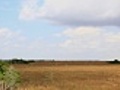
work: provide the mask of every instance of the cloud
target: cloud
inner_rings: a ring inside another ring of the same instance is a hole
[[[26,2],[25,4],[23,3],[21,12],[20,17],[23,19],[34,19],[43,18],[52,22],[69,25],[89,26],[107,26],[111,25],[116,26],[120,26],[120,9],[119,11],[120,5],[120,1],[118,0],[103,0],[105,1],[99,0],[63,0],[65,1],[57,0],[44,0],[44,1],[43,5],[38,7],[37,2],[39,0],[27,0],[24,2]]]
[[[120,58],[120,52],[119,54],[120,48],[120,32],[118,31],[111,31],[105,30],[108,28],[94,27],[78,27],[76,28],[70,28],[65,30],[60,33],[56,34],[59,36],[55,36],[53,37],[56,41],[60,41],[58,42],[52,42],[51,44],[50,40],[48,41],[44,41],[44,39],[41,40],[36,37],[35,39],[31,40],[30,41],[29,37],[23,35],[22,32],[14,31],[8,28],[0,28],[0,52],[1,50],[0,56],[3,56],[0,58],[39,58],[58,59],[65,59],[63,60],[70,59],[107,59]]]
[[[120,32],[116,31],[117,32],[113,31],[109,31],[108,33],[105,29],[106,28],[94,27],[76,27],[78,28],[74,28],[68,29],[64,31],[60,34],[58,34],[62,36],[60,37],[67,37],[67,39],[63,42],[58,45],[62,48],[61,49],[68,53],[71,52],[72,52],[72,55],[70,56],[89,58],[96,58],[94,57],[103,58],[115,58],[120,56],[119,53],[120,49],[119,45],[120,47]]]
[[[15,31],[5,27],[6,28],[0,28],[0,49],[1,53],[0,54],[1,58],[20,58],[26,54],[27,54],[27,48],[29,44],[27,38],[22,34],[23,33],[19,31]]]
[[[53,49],[55,49],[55,48],[51,43],[45,42],[46,41],[40,39],[37,37],[31,40],[30,37],[28,37],[24,35],[23,34],[22,32],[17,30],[15,31],[8,28],[0,28],[0,52],[1,50],[0,55],[1,57],[0,58],[31,58],[29,59],[34,58],[47,58],[54,57],[55,54]],[[53,53],[50,52],[52,51]]]
[[[22,0],[22,4],[20,13],[19,18],[21,20],[33,20],[37,17],[37,13],[38,5],[37,7],[38,0]]]
[[[36,20],[44,19],[56,24],[67,25],[69,26],[69,29],[67,29],[60,33],[55,34],[56,39],[54,39],[58,42],[54,42],[52,43],[48,41],[46,44],[44,41],[40,41],[37,39],[33,41],[27,41],[27,45],[24,45],[24,49],[29,55],[33,55],[35,57],[39,57],[39,55],[42,57],[51,57],[56,58],[54,57],[61,58],[89,58],[87,59],[94,58],[98,58],[102,59],[109,58],[116,58],[116,57],[120,58],[119,56],[120,47],[119,49],[120,43],[120,31],[119,33],[120,27],[120,9],[119,11],[120,5],[120,0],[69,0],[44,0],[44,3],[41,5],[38,4],[39,0],[23,0],[21,9],[19,17],[19,19],[24,20]],[[76,29],[72,27],[77,26]]]
[[[57,0],[46,0],[42,8],[41,6],[40,12],[40,16],[45,17],[43,18],[49,19],[55,21],[59,23],[71,25],[89,25],[87,26],[92,25],[98,26],[107,25],[120,25],[120,10],[119,12],[120,5],[120,1],[118,0],[103,0],[105,1],[99,0],[63,0],[65,1]]]
[[[22,35],[21,34],[20,32],[16,31],[16,32],[11,30],[7,28],[0,28],[0,44],[1,42],[0,46],[1,48],[0,49],[4,51],[5,50],[6,50],[19,47],[21,44],[25,39],[26,38]]]

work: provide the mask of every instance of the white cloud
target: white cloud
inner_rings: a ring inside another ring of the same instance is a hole
[[[17,31],[16,32],[11,30],[7,28],[0,28],[0,44],[1,42],[0,46],[1,48],[0,49],[4,51],[4,50],[13,49],[11,48],[16,48],[21,45],[21,44],[25,39],[25,37],[21,35],[21,33]]]
[[[120,0],[86,0],[52,0],[44,0],[44,4],[43,5],[38,7],[37,2],[39,0],[25,0],[26,3],[25,4],[23,3],[21,12],[20,17],[22,17],[24,19],[31,19],[40,18],[44,18],[53,22],[70,25],[81,25],[86,26],[84,25],[91,26],[89,25],[94,26],[92,25],[99,26],[112,25],[119,26],[120,24],[120,9],[119,11],[120,5]]]
[[[77,27],[79,28],[74,28],[74,31],[73,28],[71,28],[67,30],[64,31],[63,34],[70,37],[75,37],[84,36],[88,36],[92,34],[93,35],[99,35],[100,34],[100,30],[102,30],[94,27]],[[97,30],[96,31],[96,29],[97,29]]]
[[[49,41],[45,41],[41,40],[36,37],[36,39],[30,40],[29,37],[24,36],[23,37],[22,32],[14,31],[7,28],[0,28],[0,52],[1,50],[0,56],[7,58],[42,58],[65,59],[93,59],[98,58],[96,59],[101,59],[110,58],[108,59],[115,58],[120,58],[120,52],[119,54],[120,48],[120,32],[118,31],[111,31],[107,32],[105,29],[107,28],[91,27],[77,27],[79,28],[75,28],[67,29],[59,34],[57,38],[55,40],[60,41],[58,42],[53,42],[51,43],[49,39]],[[56,37],[55,35],[54,38]]]
[[[0,58],[31,58],[29,59],[34,58],[48,58],[54,56],[55,53],[54,52],[52,55],[51,50],[52,52],[54,47],[51,44],[51,43],[46,42],[37,37],[36,38],[32,40],[28,37],[22,34],[23,33],[17,30],[15,31],[8,28],[0,28],[0,52],[1,50],[0,55],[1,57]]]
[[[103,58],[114,58],[119,57],[120,59],[120,55],[119,53],[120,49],[119,45],[120,47],[120,32],[116,32],[112,31],[108,32],[103,28],[95,27],[80,27],[76,28],[68,29],[61,33],[61,37],[67,37],[67,39],[63,42],[58,45],[62,48],[60,49],[64,50],[66,52],[72,52],[74,57],[75,54],[79,55],[77,57],[80,55],[84,55],[82,56],[85,57],[92,58],[90,57],[96,58],[94,57]],[[90,55],[92,56],[89,56]]]
[[[119,12],[120,5],[120,1],[118,0],[103,0],[105,1],[99,0],[63,0],[65,1],[57,0],[45,0],[45,2],[43,6],[40,10],[40,16],[44,17],[44,18],[52,20],[57,22],[60,23],[71,25],[102,25],[120,25],[120,10]]]
[[[37,7],[38,0],[23,0],[22,3],[21,9],[19,17],[19,19],[26,20],[33,20],[37,17],[37,13],[38,5]]]
[[[1,53],[0,54],[1,58],[18,58],[25,57],[26,53],[27,55],[29,51],[27,49],[28,45],[29,47],[30,41],[29,43],[27,39],[22,33],[22,32],[17,30],[15,31],[8,28],[0,28],[0,49]]]
[[[41,56],[48,57],[60,57],[67,58],[65,57],[72,58],[96,58],[94,57],[103,58],[116,58],[116,57],[120,58],[120,53],[119,55],[120,47],[119,49],[120,43],[120,31],[119,33],[120,27],[120,9],[119,11],[120,5],[120,0],[44,0],[44,1],[43,5],[39,6],[38,4],[39,0],[23,0],[22,5],[22,6],[19,18],[23,20],[30,20],[41,19],[41,18],[49,21],[52,22],[65,25],[69,25],[69,29],[66,30],[61,33],[55,34],[57,37],[57,42],[50,43],[46,43],[42,41],[37,40],[29,42],[26,43],[29,43],[23,47],[28,49],[24,49],[29,53],[30,53],[36,57],[40,56],[37,54],[41,54]],[[76,28],[70,28],[74,26],[79,26]],[[63,40],[65,40],[64,42],[60,42]],[[59,38],[61,38],[60,41],[59,42]],[[32,52],[34,53],[36,54],[32,54]],[[41,52],[41,53],[38,52],[42,51]]]

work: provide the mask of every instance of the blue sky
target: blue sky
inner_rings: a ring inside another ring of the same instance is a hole
[[[119,49],[120,41],[120,10],[119,12],[120,5],[120,1],[118,0],[110,0],[112,1],[107,0],[101,1],[103,0],[63,0],[65,1],[57,0],[4,0],[0,0],[0,44],[1,42],[0,49],[0,58],[26,58],[30,59],[33,58],[38,59],[38,58],[66,60],[71,60],[75,59],[84,60],[89,60],[101,59],[99,60],[109,59],[120,58],[120,47]]]

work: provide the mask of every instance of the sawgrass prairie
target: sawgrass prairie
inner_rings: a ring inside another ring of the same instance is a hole
[[[71,64],[62,64],[64,65],[57,63],[56,65],[55,62],[52,66],[52,64],[43,63],[37,62],[38,63],[27,64],[23,65],[23,64],[18,65],[14,65],[19,72],[20,72],[21,76],[21,85],[19,86],[19,90],[120,90],[120,65],[104,64],[76,64],[72,64],[72,61]]]

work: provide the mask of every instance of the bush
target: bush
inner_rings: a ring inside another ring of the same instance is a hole
[[[33,60],[27,61],[23,59],[19,59],[13,58],[15,59],[9,60],[9,63],[14,64],[25,64],[34,63],[36,61]]]
[[[119,61],[120,60],[116,59],[115,58],[114,63],[119,63]]]
[[[15,89],[20,82],[20,75],[12,66],[5,62],[1,61],[0,62],[0,90],[15,90]]]
[[[114,59],[114,61],[109,61],[110,64],[120,64],[120,61],[118,59]]]

